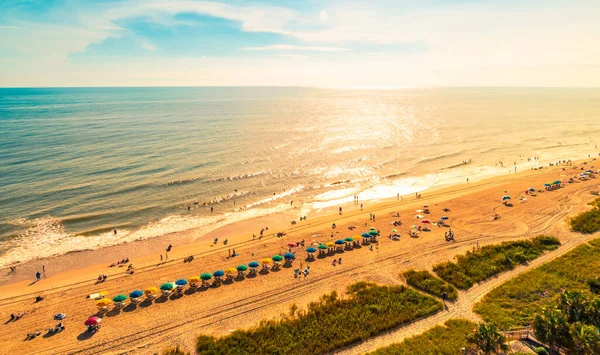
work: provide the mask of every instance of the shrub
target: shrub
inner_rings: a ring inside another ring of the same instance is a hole
[[[597,279],[589,279],[587,283],[588,283],[589,287],[591,292],[595,294],[600,294],[600,278],[595,278]]]
[[[600,230],[600,198],[589,204],[595,207],[590,210],[582,213],[574,217],[570,220],[571,230],[582,233],[589,234],[596,232]]]
[[[408,284],[416,288],[425,292],[441,298],[445,292],[449,300],[456,300],[458,297],[458,293],[455,287],[438,278],[435,277],[427,271],[422,271],[408,270],[403,274]]]
[[[183,350],[178,346],[176,347],[170,348],[166,350],[163,354],[164,355],[190,355],[190,353]]]
[[[415,354],[424,355],[455,355],[460,353],[460,349],[467,346],[466,338],[472,331],[476,324],[466,320],[458,320],[452,319],[445,322],[444,326],[439,325],[419,335],[409,338],[398,344],[394,344],[383,348],[378,349],[371,355],[411,355]]]
[[[528,271],[501,285],[484,296],[483,300],[474,306],[474,311],[482,316],[485,321],[492,321],[505,329],[510,327],[531,325],[535,316],[542,309],[547,308],[557,303],[561,292],[566,289],[590,294],[589,275],[600,275],[600,265],[598,261],[600,257],[600,239],[595,239],[588,244],[581,245],[562,256],[533,270]]]
[[[318,302],[310,303],[307,311],[296,311],[297,317],[290,316],[276,321],[262,321],[257,328],[245,331],[237,331],[227,336],[218,339],[206,336],[197,337],[197,354],[322,354],[357,341],[366,339],[374,335],[442,309],[442,304],[438,301],[404,286],[379,286],[362,282],[349,286],[348,291],[349,297],[341,298],[335,292],[322,296]]]
[[[470,251],[465,254],[456,257],[456,262],[447,262],[438,264],[434,266],[433,270],[439,277],[460,289],[468,289],[475,283],[485,280],[504,271],[513,269],[517,265],[535,259],[547,251],[556,249],[561,243],[555,238],[546,236],[540,236],[530,240],[525,240],[510,242],[505,242],[498,245],[485,246],[475,251]]]
[[[535,353],[538,355],[549,355],[548,351],[543,347],[538,347],[535,349]]]

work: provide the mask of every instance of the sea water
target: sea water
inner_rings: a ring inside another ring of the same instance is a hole
[[[241,87],[187,88],[128,88],[0,89],[0,267],[19,261],[153,237],[194,228],[206,231],[234,221],[280,212],[301,205],[300,215],[353,200],[354,194],[364,201],[411,194],[434,187],[476,180],[495,175],[517,172],[564,159],[578,159],[597,154],[600,129],[600,89],[526,88],[460,88],[381,90]]]

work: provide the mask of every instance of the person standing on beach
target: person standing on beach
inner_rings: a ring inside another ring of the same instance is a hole
[[[342,208],[340,205],[339,210],[339,215],[342,215]]]
[[[164,255],[160,254],[160,262],[163,262],[163,256]]]
[[[363,203],[361,203],[360,206],[361,211],[363,211]]]
[[[400,196],[398,192],[397,195],[397,200],[400,200]]]
[[[41,274],[38,270],[36,273],[36,281],[40,281],[41,277]]]

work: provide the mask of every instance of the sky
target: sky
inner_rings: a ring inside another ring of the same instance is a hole
[[[123,0],[0,0],[0,87],[127,86],[239,86],[398,87],[477,86],[600,87],[600,0],[501,0],[497,1],[455,0],[251,0],[206,1],[184,0],[139,1]]]

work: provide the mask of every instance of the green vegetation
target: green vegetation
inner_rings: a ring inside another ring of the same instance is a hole
[[[465,255],[460,255],[456,257],[456,262],[447,262],[436,265],[433,270],[439,277],[460,289],[469,289],[473,284],[487,279],[502,272],[513,269],[517,265],[534,259],[542,255],[546,251],[555,250],[561,243],[555,238],[547,236],[539,236],[531,240],[526,240],[511,242],[505,242],[498,245],[485,246],[477,250],[467,252]]]
[[[170,348],[166,350],[163,354],[164,355],[190,355],[190,353],[183,350],[178,346],[176,347]]]
[[[556,352],[560,348],[567,349],[569,354],[596,354],[600,353],[600,336],[599,332],[600,322],[600,298],[594,298],[578,291],[563,291],[553,308],[542,310],[535,318],[533,322],[533,327],[536,337],[550,346],[550,349]]]
[[[455,287],[438,278],[435,277],[427,271],[416,271],[411,269],[405,272],[403,275],[409,285],[425,292],[441,298],[444,293],[446,294],[448,299],[455,300],[458,298],[458,293]]]
[[[506,340],[505,336],[499,331],[495,324],[491,323],[479,323],[475,331],[467,336],[467,340],[478,352],[482,352],[485,354],[497,354],[508,351],[509,347],[505,344]]]
[[[577,232],[589,234],[596,232],[600,230],[600,197],[589,204],[593,206],[593,209],[582,213],[571,219],[570,223],[572,230]]]
[[[441,310],[443,305],[438,301],[404,286],[380,286],[363,282],[359,282],[348,287],[348,297],[339,297],[336,292],[321,297],[320,301],[309,304],[307,311],[298,311],[294,308],[291,315],[277,321],[262,321],[257,328],[246,331],[237,331],[227,336],[218,339],[202,335],[197,338],[197,349],[199,354],[296,354],[322,354],[352,343],[363,340],[387,330]]]
[[[376,350],[372,355],[410,355],[414,354],[431,355],[453,355],[460,354],[460,349],[468,345],[466,338],[473,330],[477,324],[464,320],[449,320],[442,326],[436,326],[422,334],[407,339],[400,343]]]
[[[480,314],[485,321],[493,321],[504,329],[515,326],[525,326],[531,324],[536,314],[542,309],[552,306],[558,298],[563,289],[567,289],[591,294],[593,279],[590,285],[590,279],[600,274],[600,239],[596,239],[588,245],[581,245],[562,256],[533,270],[524,273],[493,290],[485,296],[483,300],[474,306],[474,311]]]

